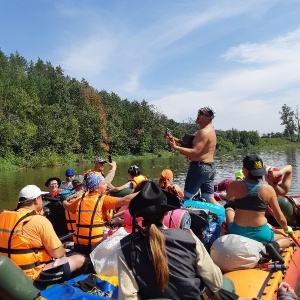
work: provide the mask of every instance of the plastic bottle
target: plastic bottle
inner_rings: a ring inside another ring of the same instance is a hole
[[[107,228],[106,227],[103,231],[103,239],[106,239],[108,236],[109,229]]]

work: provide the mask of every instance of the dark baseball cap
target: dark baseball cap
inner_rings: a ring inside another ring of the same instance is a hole
[[[259,156],[255,155],[247,155],[243,160],[243,167],[244,167],[254,176],[262,176],[267,174],[267,172],[265,168],[262,160]]]

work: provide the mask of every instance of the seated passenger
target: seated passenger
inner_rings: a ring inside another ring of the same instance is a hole
[[[109,227],[110,221],[108,211],[113,210],[129,203],[135,194],[131,194],[124,197],[113,197],[105,194],[107,187],[107,183],[103,176],[100,176],[94,173],[88,173],[86,179],[86,184],[87,192],[84,196],[80,198],[79,203],[75,201],[73,205],[76,206],[77,218],[76,227],[73,238],[75,251],[87,255],[89,255],[92,249],[92,246],[99,242],[103,237],[103,230]],[[71,204],[68,209],[72,211]]]
[[[290,246],[290,239],[282,234],[278,231],[275,232],[268,226],[265,214],[269,204],[278,223],[282,228],[286,234],[293,234],[293,230],[287,225],[287,221],[280,208],[277,199],[274,189],[270,185],[266,184],[262,181],[263,176],[267,174],[267,172],[263,165],[261,158],[256,155],[245,156],[243,160],[243,171],[245,179],[241,181],[233,181],[229,186],[227,196],[227,200],[234,201],[236,210],[235,211],[230,207],[226,208],[226,221],[229,233],[241,235],[258,241],[267,243],[276,241],[282,249],[283,248]]]
[[[140,168],[138,167],[139,166],[133,165],[129,167],[128,171],[128,175],[129,179],[124,185],[117,187],[110,186],[108,189],[109,194],[110,193],[114,193],[119,192],[125,189],[130,189],[134,190],[138,184],[142,182],[142,181],[146,181],[149,180],[145,176],[140,173],[142,173]]]
[[[64,191],[68,192],[71,190],[63,190],[59,188],[61,181],[58,177],[49,177],[45,183],[45,186],[49,189],[49,193],[43,196],[45,215],[50,221],[56,233],[59,237],[68,234],[67,221],[65,215],[65,210],[62,205],[62,198],[59,194]]]
[[[185,197],[184,196],[184,194],[182,190],[179,185],[175,184],[172,184],[173,180],[173,173],[171,170],[167,169],[166,169],[161,172],[159,180],[159,186],[164,190],[174,194],[181,198]]]
[[[34,185],[28,185],[20,191],[18,199],[18,204],[15,211],[3,211],[0,215],[0,255],[9,256],[24,272],[28,276],[43,288],[50,284],[60,283],[68,279],[71,275],[83,273],[86,268],[85,261],[85,257],[81,255],[73,255],[65,258],[66,253],[49,220],[43,216],[39,214],[43,208],[42,193],[38,187]]]
[[[214,186],[215,192],[220,192],[214,197],[218,200],[227,200],[226,196],[227,196],[228,187],[233,180],[234,179],[228,178],[223,180]],[[235,179],[236,180],[242,180],[244,177],[244,173],[243,175],[242,168],[234,173]]]
[[[80,200],[85,192],[84,185],[84,176],[82,175],[78,175],[73,179],[72,183],[74,192],[66,199],[62,202],[63,206],[65,209],[65,215],[67,222],[68,229],[69,233],[73,233],[75,230],[76,223],[77,219],[77,212],[76,212],[78,204]]]
[[[62,189],[66,189],[71,190],[73,188],[72,181],[73,180],[75,175],[75,171],[72,169],[67,169],[65,172],[65,176],[66,176],[65,180],[61,182],[60,187]]]
[[[265,179],[268,183],[270,185],[273,187],[277,196],[283,196],[287,195],[291,187],[292,181],[292,167],[291,165],[287,165],[280,169],[267,166],[266,168],[268,172],[269,173],[265,175]]]
[[[200,285],[202,281],[212,292],[217,293],[221,288],[223,281],[221,270],[214,264],[204,246],[196,236],[190,231],[175,228],[170,229],[163,226],[163,219],[165,214],[169,211],[180,207],[180,199],[174,195],[162,190],[156,183],[148,181],[134,199],[130,202],[129,207],[130,214],[133,216],[133,227],[136,228],[136,217],[143,217],[143,223],[144,229],[140,228],[127,236],[121,240],[121,247],[118,256],[119,299],[153,299],[157,298],[176,299],[200,299]]]
[[[243,180],[244,178],[244,174],[242,169],[239,170],[234,173],[235,180]]]

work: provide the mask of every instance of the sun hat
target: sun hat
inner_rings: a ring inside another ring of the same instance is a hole
[[[237,178],[243,179],[244,177],[244,175],[242,169],[239,170],[234,173],[235,179],[239,179]]]
[[[103,163],[103,164],[108,162],[101,157],[97,157],[94,161],[94,163]]]
[[[141,174],[141,170],[138,166],[134,165],[133,165],[131,166],[130,166],[128,170],[128,174],[130,174],[132,176],[137,176]]]
[[[58,184],[59,187],[61,185],[61,181],[60,178],[56,177],[50,177],[50,179],[49,177],[45,183],[45,186],[48,187],[49,183],[54,180],[56,180]]]
[[[75,175],[75,171],[72,169],[67,169],[65,173],[65,174],[67,177],[71,177]]]
[[[259,156],[255,155],[247,155],[243,160],[243,167],[244,167],[254,176],[262,176],[267,174],[267,172],[265,168],[262,160]]]
[[[103,176],[93,173],[88,173],[86,179],[86,185],[87,189],[91,192],[97,189],[104,178]]]
[[[80,185],[84,183],[84,176],[82,175],[78,175],[72,180],[72,184],[74,188],[79,185]]]
[[[173,172],[169,169],[165,169],[161,172],[160,176],[161,178],[170,180],[171,179],[173,178]]]
[[[18,198],[19,198],[19,202],[21,198],[23,198],[27,200],[32,200],[37,198],[41,195],[48,194],[48,192],[42,192],[39,187],[38,187],[35,185],[27,185],[22,189],[20,190]]]
[[[180,208],[181,204],[180,199],[173,194],[165,191],[160,188],[155,182],[151,181],[147,181],[141,191],[133,198],[129,204],[129,211],[132,216],[139,217],[151,216],[157,214],[162,213],[179,208]]]

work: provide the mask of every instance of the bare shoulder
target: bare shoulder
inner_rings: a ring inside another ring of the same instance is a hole
[[[204,128],[200,128],[197,132],[196,131],[195,138],[201,139],[209,137],[211,134],[211,130],[206,126]]]
[[[262,185],[259,190],[259,192],[271,195],[273,194],[276,195],[274,188],[270,185],[266,183],[262,184]]]
[[[229,184],[228,189],[232,189],[239,188],[245,185],[243,182],[244,181],[233,180],[235,181],[233,181]]]

